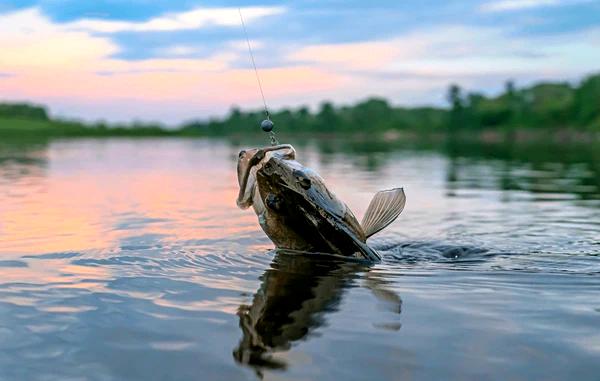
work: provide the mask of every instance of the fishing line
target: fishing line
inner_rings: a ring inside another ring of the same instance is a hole
[[[239,15],[247,44],[248,50],[257,81],[260,92],[262,98],[266,119],[261,122],[261,127],[265,132],[269,132],[271,145],[278,145],[279,143],[277,140],[273,131],[274,123],[270,120],[270,116],[259,73],[256,64],[253,52],[251,45],[242,13],[241,8],[238,8]]]

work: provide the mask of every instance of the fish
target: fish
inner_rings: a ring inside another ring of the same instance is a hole
[[[237,166],[239,189],[237,204],[240,209],[253,208],[261,228],[278,249],[293,251],[327,254],[378,262],[381,258],[378,252],[367,244],[367,239],[382,230],[395,221],[403,210],[407,199],[402,187],[377,192],[371,201],[360,224],[348,206],[339,199],[325,184],[324,180],[313,170],[304,166],[296,160],[296,151],[291,144],[280,144],[270,147],[246,149],[239,152]]]

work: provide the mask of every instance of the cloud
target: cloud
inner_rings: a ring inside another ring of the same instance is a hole
[[[154,32],[151,36],[162,35],[167,43],[152,51],[151,58],[128,60],[122,54],[124,41],[120,35],[98,32],[149,28],[152,20],[177,20],[169,27],[190,27],[190,23],[173,15],[137,22],[108,21],[109,27],[83,27],[80,21],[61,23],[53,21],[36,8],[0,15],[0,73],[7,73],[0,80],[0,98],[28,100],[46,104],[63,115],[82,116],[87,119],[104,118],[117,121],[156,119],[169,122],[178,122],[189,118],[223,114],[233,103],[245,108],[260,108],[260,97],[249,59],[245,40],[239,40],[239,33],[216,31],[200,32],[200,38],[188,31],[177,33],[177,37]],[[600,28],[582,29],[576,32],[554,33],[547,35],[517,34],[511,26],[473,26],[440,24],[434,27],[421,26],[416,29],[404,28],[392,38],[340,43],[275,43],[267,38],[252,42],[269,106],[273,108],[303,104],[314,105],[325,99],[346,103],[374,95],[389,97],[394,103],[410,104],[441,103],[446,86],[452,81],[470,89],[490,91],[499,87],[506,78],[515,78],[520,84],[539,79],[575,78],[598,69]],[[239,16],[235,10],[231,24],[238,26]],[[134,42],[149,37],[139,32]],[[257,21],[259,12],[246,19]],[[220,19],[220,25],[226,25],[226,19]],[[205,27],[214,21],[203,21]]]
[[[350,43],[312,45],[299,48],[287,56],[291,62],[302,62],[326,66],[334,68],[359,69],[376,69],[382,65],[388,63],[395,58],[418,49],[415,45],[415,41],[404,41],[404,45],[400,44],[400,40],[388,40],[390,41]]]
[[[403,104],[434,103],[442,102],[446,87],[452,82],[456,82],[470,89],[498,89],[506,79],[512,78],[524,83],[542,79],[573,79],[597,70],[596,62],[600,62],[600,50],[594,48],[600,38],[600,27],[582,31],[550,36],[515,35],[497,27],[470,27],[451,25],[443,25],[438,27],[411,31],[401,36],[381,41],[334,44],[319,44],[298,48],[287,55],[289,63],[302,63],[311,67],[316,67],[339,76],[342,89],[330,94],[331,99],[347,102],[373,95],[383,95]]]
[[[243,107],[260,108],[261,102],[254,75],[251,70],[236,69],[223,71],[190,71],[126,70],[99,73],[75,72],[59,75],[55,73],[33,73],[3,80],[0,84],[0,98],[13,99],[25,99],[49,105],[52,111],[63,115],[83,117],[88,120],[101,119],[126,122],[134,119],[145,120],[159,120],[175,124],[188,119],[224,114],[234,103]],[[261,78],[270,106],[277,107],[287,104],[308,103],[319,100],[343,87],[342,78],[315,68],[305,67],[289,67],[261,70]]]
[[[590,0],[498,0],[485,3],[479,9],[484,12],[498,12],[513,11],[536,8],[545,7],[564,6],[587,2]]]
[[[133,72],[167,72],[171,71],[205,73],[226,70],[232,61],[239,59],[241,53],[238,47],[226,44],[216,53],[201,59],[172,58],[166,53],[160,58],[131,61],[114,58],[121,48],[108,36],[98,36],[91,32],[74,29],[72,25],[52,22],[36,8],[32,8],[0,15],[0,72],[4,73],[34,75],[56,75],[67,76],[74,73],[96,73],[129,74]],[[179,47],[175,46],[171,55],[178,53],[183,54],[188,47],[183,46]]]
[[[189,30],[215,26],[240,27],[240,18],[238,8],[196,8],[186,12],[172,13],[167,14],[141,22],[123,21],[96,19],[91,18],[87,19],[83,19],[67,24],[69,28],[102,33],[133,32],[166,31]],[[276,15],[285,12],[285,7],[245,7],[241,9],[245,22],[249,23],[264,17]]]
[[[206,44],[176,44],[153,50],[153,55],[160,57],[184,57],[207,56],[211,50]],[[233,40],[218,45],[218,51],[227,51],[242,57],[246,63],[248,56],[248,46],[246,40]],[[251,40],[250,43],[253,50],[262,49],[265,45],[261,40]]]
[[[395,71],[406,74],[410,72],[429,78],[477,75],[488,73],[498,73],[541,72],[548,70],[567,72],[571,69],[582,69],[593,70],[600,58],[600,52],[594,48],[600,36],[600,28],[552,36],[518,36],[496,27],[470,27],[448,25],[424,30],[415,30],[390,40],[353,43],[313,45],[299,48],[286,56],[290,63],[299,62],[314,65],[334,71],[376,73]]]
[[[21,72],[27,68],[46,69],[53,68],[67,70],[75,66],[81,67],[117,52],[119,48],[111,41],[104,38],[92,36],[86,32],[73,31],[53,23],[41,14],[38,9],[34,8],[7,14],[0,15],[0,48],[2,52],[0,56],[0,70],[7,70],[13,72]]]
[[[203,115],[223,114],[233,102],[245,107],[258,107],[260,102],[254,74],[250,66],[239,68],[232,64],[248,57],[243,45],[237,39],[223,45],[221,51],[201,59],[166,57],[130,61],[113,57],[120,49],[109,36],[97,36],[92,32],[75,29],[69,24],[53,23],[37,8],[0,15],[0,72],[15,74],[0,80],[0,99],[25,99],[49,105],[51,109],[63,115],[82,116],[88,119],[103,118],[116,121],[127,121],[135,118],[144,120],[153,119],[175,122]],[[340,86],[338,77],[315,67],[297,64],[261,70],[261,78],[269,97],[284,101],[293,98],[297,101],[307,94],[317,94]]]
[[[172,45],[161,49],[156,52],[161,56],[175,57],[179,57],[190,56],[198,54],[202,52],[202,50],[194,46],[186,45]]]

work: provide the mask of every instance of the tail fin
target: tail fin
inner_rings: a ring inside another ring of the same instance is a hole
[[[366,237],[367,238],[382,230],[394,221],[402,211],[405,205],[406,199],[403,188],[396,188],[394,189],[381,191],[375,194],[369,205],[361,224]]]

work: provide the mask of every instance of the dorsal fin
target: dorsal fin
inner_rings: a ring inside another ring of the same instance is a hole
[[[406,199],[403,188],[396,188],[394,189],[386,190],[377,192],[371,201],[361,223],[363,229],[367,238],[382,230],[394,221],[402,211],[405,205]]]

